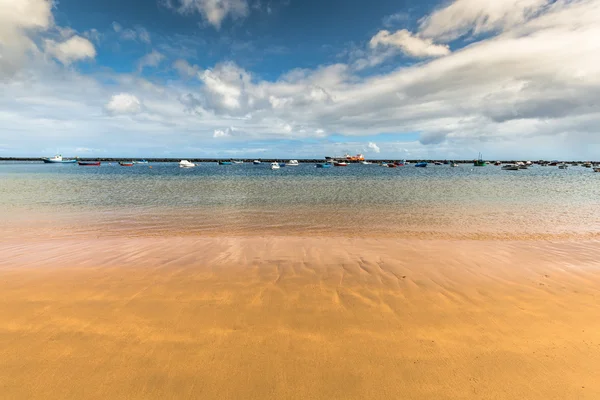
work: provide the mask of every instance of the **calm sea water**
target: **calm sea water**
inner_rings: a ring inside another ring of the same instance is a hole
[[[267,163],[220,166],[215,163],[205,163],[193,169],[180,169],[176,163],[154,163],[126,167],[105,163],[100,167],[5,162],[0,164],[0,214],[4,231],[15,233],[34,228],[46,233],[150,234],[181,233],[265,233],[372,234],[394,235],[411,234],[471,235],[519,234],[530,235],[600,233],[600,173],[581,167],[559,168],[534,166],[527,170],[505,171],[496,166],[477,167],[462,165],[456,168],[442,166],[385,168],[374,165],[354,165],[321,169],[309,164],[272,171]]]

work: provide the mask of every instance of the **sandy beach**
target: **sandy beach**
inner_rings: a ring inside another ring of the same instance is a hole
[[[6,399],[81,398],[142,399],[506,399],[600,399],[600,301],[600,243],[593,241],[501,241],[378,239],[338,237],[219,237],[14,239],[0,243],[0,390]]]

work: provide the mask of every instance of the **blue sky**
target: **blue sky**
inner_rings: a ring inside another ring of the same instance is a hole
[[[362,153],[371,158],[474,158],[480,151],[490,158],[556,158],[599,159],[600,93],[600,6],[596,0],[399,1],[375,0],[368,2],[349,1],[153,0],[116,0],[94,1],[0,0],[0,156],[45,156],[59,151],[65,155],[155,157],[320,157],[327,154]]]

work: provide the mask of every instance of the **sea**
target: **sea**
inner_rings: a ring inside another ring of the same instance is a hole
[[[269,163],[222,165],[200,162],[196,168],[182,169],[175,163],[136,164],[131,168],[105,162],[99,167],[33,162],[0,162],[0,225],[5,237],[18,237],[32,232],[43,237],[97,236],[284,235],[498,239],[519,239],[586,238],[600,236],[600,174],[582,166],[572,166],[565,170],[535,165],[526,170],[506,171],[497,166],[476,167],[464,163],[455,168],[445,165],[416,168],[412,165],[395,168],[386,168],[376,165],[351,164],[346,167],[316,168],[314,163],[271,170]]]

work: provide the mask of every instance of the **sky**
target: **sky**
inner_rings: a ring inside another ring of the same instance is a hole
[[[369,0],[281,0],[0,0],[0,157],[31,156],[128,157],[321,158],[325,156],[362,153],[368,158],[421,159],[474,159],[481,152],[486,159],[600,159],[600,0]]]

